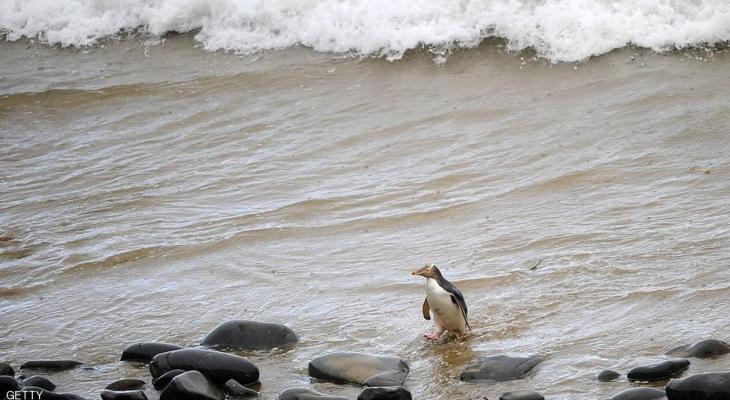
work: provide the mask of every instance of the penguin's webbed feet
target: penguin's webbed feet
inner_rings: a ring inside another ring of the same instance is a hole
[[[424,334],[424,337],[429,340],[438,340],[440,337],[442,333],[443,332],[433,331],[428,334]]]

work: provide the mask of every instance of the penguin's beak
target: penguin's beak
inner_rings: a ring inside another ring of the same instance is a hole
[[[423,269],[417,269],[419,270],[412,271],[410,275],[414,276],[421,275],[422,277],[423,273]]]

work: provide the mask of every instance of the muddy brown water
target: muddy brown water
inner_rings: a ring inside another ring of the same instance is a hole
[[[443,67],[418,51],[396,62],[291,49],[250,56],[203,52],[184,34],[149,48],[132,39],[81,50],[55,48],[23,41],[0,45],[0,356],[17,367],[23,360],[73,357],[96,368],[47,375],[63,390],[96,399],[104,385],[121,377],[151,378],[143,365],[117,361],[124,345],[137,341],[159,341],[192,346],[221,321],[238,318],[285,323],[301,335],[300,344],[288,351],[243,353],[261,368],[264,399],[271,399],[287,387],[302,386],[355,398],[357,387],[310,381],[306,362],[329,351],[359,351],[397,355],[411,364],[407,387],[417,399],[497,398],[504,390],[535,389],[553,399],[602,399],[632,385],[624,380],[599,384],[594,377],[604,367],[626,373],[631,367],[664,359],[667,348],[706,338],[730,339],[730,58],[725,54],[656,53],[628,48],[577,64],[557,64],[523,59],[492,44],[452,55]],[[427,343],[422,336],[431,326],[420,315],[424,283],[408,272],[431,262],[464,291],[474,332],[465,342]],[[460,383],[458,373],[476,356],[504,353],[537,353],[547,360],[525,380],[488,384]],[[689,373],[730,370],[730,356],[693,361]]]

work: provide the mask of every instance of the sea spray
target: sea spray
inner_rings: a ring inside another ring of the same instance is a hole
[[[102,39],[119,37],[120,32],[140,31],[157,37],[172,32],[193,32],[207,51],[225,50],[246,54],[295,46],[305,46],[321,52],[338,52],[398,59],[408,50],[420,48],[474,48],[486,37],[502,37],[510,50],[534,49],[538,55],[554,62],[583,60],[630,44],[662,51],[693,46],[716,45],[730,40],[730,2],[723,0],[468,0],[116,0],[0,0],[0,28],[8,41],[28,37],[63,46],[90,46]]]

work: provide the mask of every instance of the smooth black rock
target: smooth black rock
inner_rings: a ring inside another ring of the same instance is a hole
[[[215,346],[250,350],[254,350],[290,347],[298,341],[298,336],[289,328],[284,325],[280,324],[243,320],[233,320],[222,323],[212,330],[203,340],[201,344],[207,346]]]
[[[245,398],[258,397],[259,393],[256,391],[242,385],[234,379],[230,379],[225,383],[224,387],[224,391],[229,397],[236,398]]]
[[[353,383],[368,386],[399,386],[403,385],[409,372],[409,366],[399,358],[391,356],[379,356],[361,353],[343,352],[337,352],[318,357],[310,362],[308,368],[309,375],[314,378],[331,381]]]
[[[682,379],[673,380],[666,386],[666,393],[669,400],[730,400],[730,372],[725,372],[721,373],[704,373],[695,375]]]
[[[543,361],[540,357],[534,356],[517,356],[497,355],[499,356],[482,357],[478,357],[478,361],[467,366],[465,370],[461,372],[460,379],[464,381],[504,381],[522,378],[529,373],[532,369]]]
[[[101,393],[101,398],[105,400],[147,400],[147,396],[145,394],[142,390],[129,390],[117,391],[105,389]]]
[[[124,349],[121,356],[121,360],[128,360],[148,362],[152,360],[156,355],[170,351],[182,349],[180,348],[182,347],[170,344],[149,342],[135,343],[128,346]]]
[[[155,389],[160,390],[164,389],[172,380],[175,377],[186,372],[187,371],[179,369],[175,369],[165,373],[153,381],[153,385]]]
[[[513,391],[502,394],[499,399],[502,400],[544,400],[544,396],[537,392],[530,390],[520,390],[518,391]]]
[[[0,362],[0,376],[6,375],[9,376],[14,376],[15,374],[14,370],[13,369],[10,365],[6,363]]]
[[[20,385],[18,381],[12,376],[0,376],[0,396],[4,396],[6,392],[12,391],[16,391],[20,389]]]
[[[309,389],[303,388],[289,388],[280,393],[276,400],[350,400],[349,398],[340,396],[329,395],[314,391]]]
[[[156,378],[169,371],[176,369],[180,369],[188,371],[193,370],[199,371],[214,383],[222,385],[230,379],[234,379],[240,383],[246,385],[257,382],[259,378],[259,370],[253,363],[243,357],[235,355],[211,350],[195,349],[182,349],[156,355],[150,365],[151,375]]]
[[[145,381],[138,379],[130,378],[118,380],[107,385],[104,389],[115,391],[121,391],[136,390],[141,389],[145,387]]]
[[[56,385],[48,379],[44,377],[40,376],[32,376],[23,380],[22,383],[23,386],[39,387],[49,391],[55,391]]]
[[[368,387],[361,391],[361,392],[358,396],[357,400],[411,400],[412,396],[410,392],[401,387]]]
[[[36,400],[40,398],[42,400],[85,400],[84,398],[75,394],[67,393],[57,393],[49,391],[38,387],[26,386],[21,389],[21,392],[26,392],[20,396],[20,400]],[[40,391],[40,395],[38,394]]]
[[[204,375],[197,371],[188,371],[173,378],[171,382],[165,387],[160,396],[160,400],[222,400],[224,397],[222,393],[218,391]]]
[[[34,361],[29,361],[22,364],[20,368],[23,369],[36,369],[55,370],[59,371],[72,369],[82,364],[83,363],[73,360],[38,360]]]
[[[631,369],[627,374],[627,378],[632,381],[656,381],[667,380],[685,370],[689,367],[690,363],[687,359],[675,359],[653,364],[639,367]]]
[[[611,370],[606,369],[602,371],[598,374],[596,379],[601,382],[608,382],[616,379],[621,376],[618,372]]]
[[[667,352],[667,354],[682,357],[708,358],[730,353],[730,344],[720,340],[714,339],[706,339],[708,340],[703,340],[692,345],[683,345],[675,348]]]
[[[667,399],[664,391],[659,389],[646,387],[637,387],[635,388],[627,389],[611,397],[609,400],[654,400]]]

